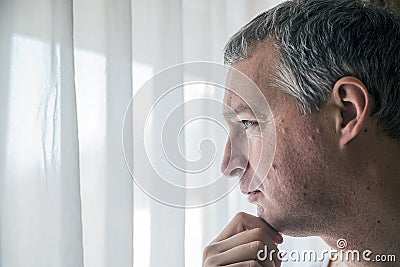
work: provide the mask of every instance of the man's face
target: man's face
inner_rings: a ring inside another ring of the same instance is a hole
[[[334,215],[329,211],[338,207],[331,207],[333,203],[340,203],[339,189],[335,183],[335,177],[339,177],[334,166],[338,166],[340,159],[337,155],[338,148],[335,142],[335,133],[334,124],[325,113],[326,107],[310,115],[302,115],[299,110],[294,98],[283,92],[273,88],[271,74],[277,62],[277,54],[274,48],[269,42],[255,48],[249,59],[237,62],[232,67],[247,75],[260,89],[271,109],[262,101],[253,101],[255,97],[254,88],[246,90],[242,88],[232,79],[227,79],[227,87],[233,90],[225,94],[224,101],[225,106],[224,110],[229,128],[230,136],[226,145],[225,153],[221,168],[226,176],[240,176],[240,190],[249,197],[249,201],[257,205],[258,215],[279,231],[287,234],[300,236],[304,235],[315,234],[321,223],[326,223]],[[238,111],[237,116],[229,116],[232,110]],[[253,104],[246,108],[247,100]],[[239,91],[242,98],[238,97],[235,91]],[[275,153],[272,145],[276,141]],[[267,117],[274,117],[272,121]],[[276,132],[270,129],[275,128]],[[259,118],[268,118],[264,120]]]

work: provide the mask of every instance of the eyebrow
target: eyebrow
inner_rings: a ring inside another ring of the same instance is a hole
[[[245,105],[241,104],[239,105],[232,110],[230,108],[229,111],[224,111],[223,114],[224,118],[228,120],[230,120],[237,117],[239,115],[237,114],[245,113],[249,114],[253,116],[254,116],[254,114],[253,110],[249,107]]]

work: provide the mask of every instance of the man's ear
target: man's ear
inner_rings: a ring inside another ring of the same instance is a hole
[[[336,121],[336,128],[340,135],[340,147],[343,147],[357,136],[366,126],[370,111],[371,99],[365,86],[360,80],[354,77],[343,77],[335,83],[332,93],[333,100],[340,112],[337,116]]]

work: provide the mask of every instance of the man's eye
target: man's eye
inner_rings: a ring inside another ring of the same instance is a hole
[[[247,129],[252,126],[256,125],[257,123],[256,121],[244,120],[241,121],[245,128],[246,129]]]

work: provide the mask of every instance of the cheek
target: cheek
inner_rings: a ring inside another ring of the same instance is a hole
[[[248,157],[250,166],[256,173],[259,178],[263,178],[267,177],[267,175],[271,167],[274,156],[274,151],[275,145],[265,138],[256,137],[258,138],[251,138],[249,145],[249,153]]]
[[[323,161],[321,155],[325,153],[323,150],[325,145],[323,141],[322,131],[320,125],[299,121],[296,127],[277,127],[277,143],[275,156],[270,175],[272,181],[276,187],[279,187],[279,191],[284,191],[293,193],[300,197],[304,197],[309,195],[316,190],[321,185],[320,183],[324,170]]]
[[[249,142],[249,161],[254,164],[255,163],[260,161],[262,149],[262,143],[260,138],[251,138],[251,139]]]
[[[262,151],[262,143],[260,138],[251,138],[249,141],[249,146],[248,161],[250,166],[259,177],[260,168],[262,165],[262,157],[261,159]]]

